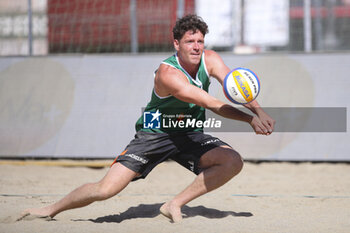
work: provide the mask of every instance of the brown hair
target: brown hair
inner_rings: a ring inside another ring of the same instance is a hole
[[[173,38],[177,40],[180,40],[187,31],[192,30],[192,32],[196,32],[196,30],[198,30],[205,36],[208,32],[208,27],[206,23],[204,22],[202,18],[194,14],[189,14],[177,20],[175,25],[173,29]]]

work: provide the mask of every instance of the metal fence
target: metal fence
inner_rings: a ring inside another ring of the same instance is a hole
[[[195,13],[199,15],[208,23],[210,32],[206,37],[206,47],[222,51],[231,51],[235,53],[294,52],[311,52],[316,51],[325,52],[350,50],[350,0],[221,0],[219,5],[215,0],[44,0],[1,0],[0,5],[0,56],[19,55],[45,55],[55,53],[101,53],[130,52],[134,53],[172,51],[172,27],[178,17],[190,13]]]

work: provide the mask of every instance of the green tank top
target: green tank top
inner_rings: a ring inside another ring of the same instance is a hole
[[[205,110],[204,108],[194,104],[185,102],[178,99],[173,96],[161,97],[156,94],[153,88],[151,99],[144,110],[142,115],[135,124],[136,131],[140,131],[164,133],[198,131],[203,131],[203,123],[205,120]],[[203,52],[199,68],[195,79],[188,74],[180,65],[177,54],[175,54],[162,62],[162,63],[173,67],[179,70],[185,74],[191,85],[196,86],[208,92],[209,84],[210,84],[209,75],[206,68],[204,57],[204,52]]]

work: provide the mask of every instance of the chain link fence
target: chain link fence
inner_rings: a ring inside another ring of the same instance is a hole
[[[221,0],[219,5],[215,0],[15,0],[0,0],[0,56],[41,55],[63,53],[136,53],[172,51],[172,28],[177,18],[189,13],[197,13],[208,23],[210,32],[206,37],[206,44],[207,48],[223,51],[230,51],[236,53],[295,52],[322,52],[345,51],[350,50],[350,0]]]

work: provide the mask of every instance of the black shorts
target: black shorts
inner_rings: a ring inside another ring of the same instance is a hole
[[[200,174],[199,161],[201,156],[207,152],[217,147],[224,145],[228,145],[219,139],[203,133],[204,132],[197,132],[175,133],[170,134],[164,133],[154,133],[138,131],[133,139],[121,154],[117,156],[112,165],[117,162],[122,164],[133,171],[141,174],[137,179],[146,177],[153,168],[157,165],[168,159],[172,159],[183,166],[196,174]]]

